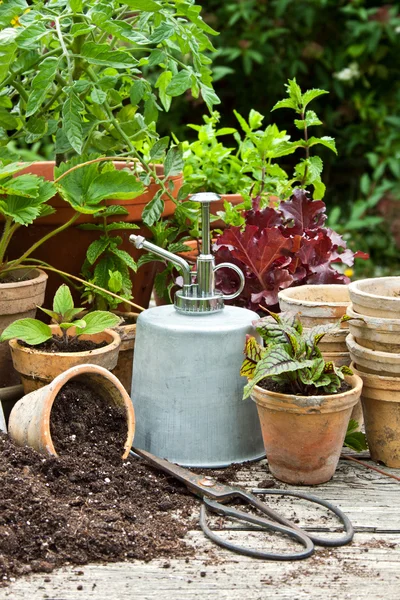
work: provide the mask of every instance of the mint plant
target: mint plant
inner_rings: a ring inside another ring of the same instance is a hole
[[[261,346],[253,336],[246,336],[245,357],[240,373],[248,378],[249,382],[244,389],[244,398],[249,397],[254,387],[264,379],[269,378],[281,385],[286,394],[286,390],[295,395],[334,394],[338,392],[346,375],[353,375],[351,369],[346,366],[338,367],[331,361],[325,362],[319,349],[318,344],[325,334],[337,328],[340,323],[320,325],[304,331],[298,315],[289,313],[271,314],[255,322],[255,328],[264,341],[265,347]]]
[[[51,339],[56,342],[62,352],[68,352],[68,348],[71,343],[82,335],[91,335],[102,332],[107,328],[114,327],[120,322],[119,317],[107,311],[95,311],[88,313],[83,318],[78,318],[84,308],[75,308],[70,290],[67,285],[63,284],[58,289],[53,300],[53,310],[38,307],[46,314],[59,326],[62,332],[62,336],[53,335],[50,326],[37,319],[27,318],[16,320],[5,329],[0,337],[0,342],[15,338],[32,346],[36,346]],[[72,327],[76,328],[74,335],[68,336],[68,332]]]

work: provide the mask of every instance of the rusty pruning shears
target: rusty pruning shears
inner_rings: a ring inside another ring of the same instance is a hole
[[[189,490],[202,499],[203,503],[200,510],[200,526],[205,535],[217,544],[232,551],[253,557],[271,560],[287,561],[304,559],[310,557],[315,549],[315,545],[327,547],[336,547],[346,545],[352,541],[354,534],[354,529],[349,519],[339,508],[327,501],[306,493],[283,490],[253,490],[254,494],[247,492],[240,487],[221,484],[211,477],[196,474],[167,460],[159,458],[146,451],[132,447],[132,451],[154,467],[171,475],[185,484]],[[299,527],[267,506],[254,495],[259,493],[271,495],[296,497],[323,506],[335,514],[341,522],[345,531],[342,537],[334,539],[323,539],[307,533]],[[248,523],[257,525],[263,529],[285,535],[301,544],[304,549],[300,551],[282,554],[266,552],[237,545],[217,535],[207,524],[207,511]],[[254,507],[268,517],[264,517],[246,512],[227,506],[226,503],[233,500],[240,500]]]

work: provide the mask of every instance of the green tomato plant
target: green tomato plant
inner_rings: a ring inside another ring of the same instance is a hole
[[[167,178],[180,168],[180,150],[174,146],[168,153],[169,137],[160,138],[156,130],[159,111],[168,111],[174,98],[189,91],[194,98],[201,97],[210,109],[219,100],[212,88],[211,59],[204,54],[214,49],[207,35],[217,34],[200,16],[201,7],[188,0],[69,0],[65,2],[11,0],[0,5],[1,48],[0,77],[1,104],[0,109],[0,143],[16,142],[30,144],[51,142],[57,165],[74,155],[83,156],[94,153],[114,156],[128,154],[137,161],[136,173],[146,187],[153,178],[163,188],[148,205],[143,218],[149,226],[161,216],[164,204],[162,194],[172,197]],[[164,177],[158,176],[154,163],[160,161],[165,163]]]
[[[102,332],[106,329],[117,325],[120,320],[118,316],[106,311],[95,311],[88,313],[83,317],[78,318],[84,309],[74,307],[72,296],[67,285],[62,284],[56,292],[53,301],[53,310],[38,307],[46,314],[59,326],[62,332],[61,336],[53,334],[51,327],[38,319],[27,318],[16,320],[5,329],[0,337],[0,342],[16,338],[34,347],[51,339],[59,346],[61,352],[68,352],[69,345],[82,335],[91,335]],[[73,335],[67,335],[73,326],[75,329]]]

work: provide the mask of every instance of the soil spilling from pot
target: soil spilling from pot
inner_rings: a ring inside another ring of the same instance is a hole
[[[59,457],[46,457],[29,448],[16,446],[7,435],[0,433],[0,586],[15,577],[32,572],[50,572],[55,568],[67,564],[81,565],[90,562],[111,562],[138,559],[149,560],[159,557],[173,558],[192,555],[193,551],[182,539],[192,523],[192,514],[197,502],[179,482],[146,466],[140,461],[133,458],[124,461],[108,450],[105,456],[97,453],[69,454]]]
[[[288,395],[294,395],[295,393],[290,385],[291,384],[283,384],[279,382],[276,382],[269,378],[264,378],[266,379],[261,380],[257,385],[265,390]],[[322,396],[329,395],[333,394],[330,392],[325,392],[320,389],[322,388],[317,388],[314,386],[308,386],[305,390],[305,392],[297,395],[306,396],[313,396],[318,395]],[[351,389],[351,385],[344,381],[343,381],[340,387],[335,394],[339,394],[347,391]]]
[[[107,342],[105,341],[97,343],[90,340],[70,339],[68,340],[68,344],[65,344],[60,336],[53,336],[53,337],[38,345],[32,346],[20,340],[17,342],[22,346],[43,352],[54,353],[72,353],[90,351],[98,349],[107,346]]]
[[[86,456],[94,453],[99,454],[107,458],[111,456],[116,460],[122,455],[127,437],[126,413],[123,407],[110,404],[105,398],[98,394],[90,387],[81,382],[69,381],[58,393],[53,404],[50,419],[50,428],[52,440],[57,453],[61,455],[68,454],[77,455],[78,452]]]

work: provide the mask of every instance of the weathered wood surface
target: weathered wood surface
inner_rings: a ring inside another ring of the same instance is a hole
[[[262,561],[231,553],[206,540],[200,530],[190,531],[186,540],[196,548],[196,557],[189,560],[159,560],[146,563],[140,561],[103,565],[89,565],[82,568],[65,568],[49,575],[43,574],[20,579],[7,588],[0,589],[0,598],[10,600],[77,600],[120,600],[127,596],[139,600],[226,600],[319,600],[322,596],[329,600],[400,600],[400,483],[342,460],[333,481],[321,486],[301,489],[337,504],[350,517],[357,532],[352,544],[343,548],[324,549],[318,548],[313,557],[299,562],[276,562]],[[268,504],[287,517],[300,519],[300,525],[324,535],[335,535],[338,523],[323,509],[314,509],[302,501],[269,497]],[[294,546],[283,539],[232,523],[225,535],[237,543],[283,551]],[[269,476],[264,461],[255,465],[250,474],[239,471],[237,483],[251,489]],[[400,471],[385,469],[398,476]],[[292,487],[279,484],[280,489]]]

